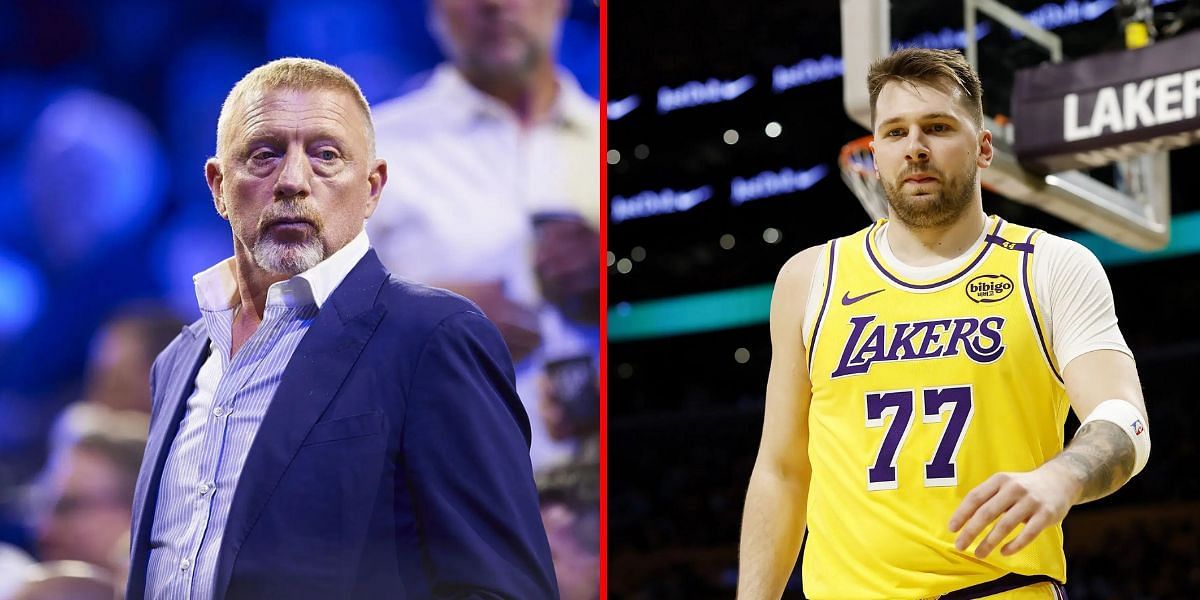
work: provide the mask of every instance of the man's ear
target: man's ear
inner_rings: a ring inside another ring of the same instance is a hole
[[[205,164],[205,174],[207,183],[213,198],[214,205],[219,215],[225,220],[229,221],[228,211],[224,199],[222,188],[223,176],[219,159],[214,157],[207,160]]]
[[[381,194],[388,178],[388,166],[386,161],[382,159],[376,159],[373,168],[368,176],[368,180],[370,187],[369,192],[369,196],[366,203],[363,217],[366,219],[370,217],[376,209],[380,200]]]
[[[980,168],[987,168],[990,164],[994,156],[993,136],[991,130],[983,129],[980,134],[979,147],[979,153],[977,163]]]

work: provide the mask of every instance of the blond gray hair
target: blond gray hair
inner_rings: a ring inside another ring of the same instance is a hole
[[[223,158],[232,141],[231,121],[235,107],[241,105],[247,97],[256,92],[264,92],[282,89],[300,91],[325,90],[344,92],[353,99],[366,119],[366,132],[371,158],[375,156],[375,141],[373,122],[369,105],[356,81],[338,67],[315,59],[288,57],[274,60],[252,70],[234,85],[224,102],[218,119],[216,157]]]

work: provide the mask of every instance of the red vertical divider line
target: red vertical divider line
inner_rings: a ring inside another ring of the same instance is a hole
[[[608,89],[608,43],[607,0],[599,0],[600,24],[600,148],[598,152],[601,170],[600,185],[600,246],[599,253],[601,280],[600,285],[600,332],[599,336],[600,352],[599,384],[600,391],[600,599],[608,599],[608,362],[607,341],[608,327],[607,244],[608,236],[608,190],[607,149],[608,122],[607,115]]]

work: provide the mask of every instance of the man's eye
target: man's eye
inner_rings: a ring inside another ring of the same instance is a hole
[[[261,150],[254,152],[251,156],[251,160],[262,161],[267,160],[276,156],[274,152],[267,150]]]
[[[318,157],[322,160],[329,161],[334,160],[338,158],[338,154],[332,150],[323,150],[318,152]]]
[[[945,124],[937,123],[930,126],[930,130],[934,132],[940,133],[949,131],[949,127]]]
[[[893,129],[888,131],[886,135],[892,137],[898,137],[903,135],[904,131],[901,129]]]

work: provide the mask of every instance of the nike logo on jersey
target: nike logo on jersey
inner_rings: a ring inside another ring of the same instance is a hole
[[[868,293],[853,297],[850,296],[848,291],[846,292],[841,301],[844,306],[849,306],[859,301],[884,291],[884,289],[879,289]]]

